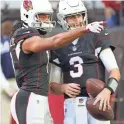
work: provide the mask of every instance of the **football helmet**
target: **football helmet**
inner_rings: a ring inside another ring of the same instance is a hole
[[[52,17],[53,11],[51,4],[49,1],[50,0],[23,0],[23,2],[22,2],[20,11],[21,15],[21,19],[24,23],[24,25],[28,25],[30,27],[34,27],[32,28],[38,29],[42,31],[46,31],[47,32],[52,30],[52,28],[54,28],[56,24],[56,22],[54,21],[52,21]],[[38,18],[38,14],[48,14],[50,19],[48,20],[51,20],[47,22],[39,21]]]
[[[57,13],[58,22],[65,30],[69,30],[70,29],[69,25],[66,20],[66,17],[78,14],[81,14],[83,18],[83,25],[87,25],[88,24],[87,15],[87,10],[82,1],[80,0],[60,0]]]

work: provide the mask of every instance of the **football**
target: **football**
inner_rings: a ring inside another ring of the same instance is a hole
[[[86,87],[87,93],[93,97],[94,99],[98,94],[99,93],[104,89],[104,85],[105,85],[103,81],[97,79],[91,78],[89,79],[87,79],[86,83]]]
[[[114,117],[114,113],[112,108],[108,109],[104,110],[106,111],[100,110],[99,109],[99,102],[95,105],[93,105],[93,104],[95,100],[94,98],[89,98],[86,103],[86,106],[89,113],[96,119],[103,121],[112,120]]]

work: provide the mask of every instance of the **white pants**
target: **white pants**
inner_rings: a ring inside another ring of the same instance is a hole
[[[65,115],[64,120],[64,124],[110,124],[110,121],[101,121],[97,120],[91,116],[88,112],[86,107],[86,103],[87,97],[78,97],[76,98],[70,98],[65,100],[64,103],[64,117]]]
[[[48,101],[48,97],[43,96],[32,93],[31,92],[29,96],[28,99],[24,99],[28,97],[23,97],[26,95],[28,96],[25,92],[24,94],[25,90],[23,93],[18,93],[21,91],[18,91],[13,97],[11,101],[11,113],[13,118],[16,122],[18,124],[53,124],[53,121],[50,114],[49,110]],[[26,100],[28,101],[27,104],[25,105],[26,102],[23,101],[27,101]],[[21,103],[18,103],[19,102]]]

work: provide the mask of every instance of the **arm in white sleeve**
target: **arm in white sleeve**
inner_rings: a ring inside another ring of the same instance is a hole
[[[51,64],[50,77],[50,82],[62,83],[62,73],[61,68],[53,64]]]
[[[109,48],[107,48],[105,49],[101,52],[99,56],[105,67],[108,72],[111,72],[111,70],[116,69],[118,69],[118,66],[114,55],[111,49]]]
[[[61,68],[53,64],[51,64],[50,78],[50,84],[49,85],[51,93],[58,95],[62,95],[63,93],[62,89],[63,81],[62,82],[63,78]]]
[[[116,90],[118,86],[119,81],[121,76],[120,77],[120,72],[118,66],[114,55],[111,49],[109,48],[107,48],[101,52],[99,58],[100,56],[100,58],[104,65],[106,69],[109,73],[109,78],[105,86],[105,88],[108,88],[111,92],[112,95]]]

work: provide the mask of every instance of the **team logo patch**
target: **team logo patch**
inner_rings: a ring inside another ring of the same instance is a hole
[[[84,99],[83,98],[79,98],[78,101],[78,107],[84,106]]]
[[[33,10],[32,1],[30,0],[24,0],[23,5],[24,7],[27,11],[32,10]]]

